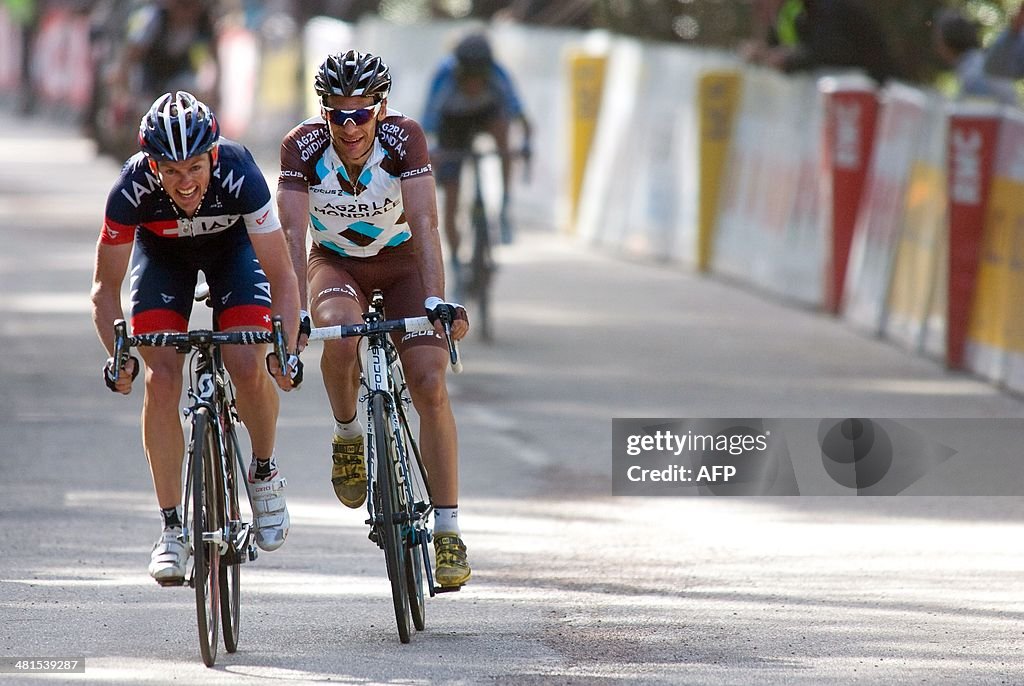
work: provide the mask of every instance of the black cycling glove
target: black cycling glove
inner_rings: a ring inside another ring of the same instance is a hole
[[[431,296],[426,299],[424,305],[429,321],[433,324],[446,315],[447,319],[450,323],[460,319],[468,323],[468,314],[465,308],[461,304],[455,303],[449,303],[436,296]]]
[[[115,369],[115,361],[113,357],[109,357],[103,367],[103,378],[108,389],[114,392],[119,392],[116,385],[119,374]],[[134,356],[129,356],[129,361],[133,363],[132,372],[132,381],[134,382],[138,375],[141,367],[139,360]]]

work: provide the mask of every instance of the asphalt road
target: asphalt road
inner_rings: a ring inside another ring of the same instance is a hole
[[[602,684],[1024,684],[1024,499],[1017,497],[612,498],[611,421],[613,417],[1021,417],[1021,401],[819,315],[677,268],[631,262],[597,253],[543,229],[529,230],[501,253],[496,345],[464,344],[465,374],[450,379],[462,449],[462,523],[475,575],[465,590],[428,601],[427,629],[402,646],[395,633],[382,557],[367,539],[362,514],[340,507],[329,486],[329,413],[312,349],[305,388],[284,398],[278,451],[288,484],[293,529],[285,547],[243,568],[243,623],[240,650],[207,669],[198,658],[193,597],[188,589],[161,589],[145,573],[158,521],[138,431],[141,392],[125,399],[106,392],[98,374],[104,355],[93,333],[87,304],[93,253],[105,196],[117,170],[65,127],[0,118],[0,375],[0,659],[85,657],[86,672],[72,676],[0,674],[0,683],[55,681],[103,683]],[[1010,463],[992,479],[1019,484],[1019,465]]]

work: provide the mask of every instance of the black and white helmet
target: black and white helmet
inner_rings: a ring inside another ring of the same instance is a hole
[[[322,102],[326,104],[326,98],[331,95],[348,96],[364,96],[373,97],[377,103],[387,97],[391,86],[391,77],[389,68],[378,56],[353,50],[329,55],[320,67],[316,75],[314,87]]]
[[[182,161],[211,150],[218,143],[220,136],[219,126],[215,116],[208,106],[186,91],[162,94],[153,104],[141,121],[139,133],[140,148],[148,156],[157,160]]]

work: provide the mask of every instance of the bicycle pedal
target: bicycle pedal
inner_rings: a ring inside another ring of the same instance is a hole
[[[449,593],[456,592],[460,591],[463,586],[459,585],[460,586],[435,586],[433,590],[435,593]]]
[[[162,587],[179,587],[185,585],[185,580],[182,576],[181,578],[164,579],[160,579],[156,580],[158,584]]]

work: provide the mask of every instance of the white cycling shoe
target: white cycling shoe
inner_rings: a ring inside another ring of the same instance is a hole
[[[264,551],[274,551],[282,546],[287,536],[290,525],[290,519],[284,495],[286,480],[277,474],[268,481],[255,481],[250,477],[250,492],[255,524],[257,545]]]
[[[154,545],[148,570],[151,576],[159,582],[166,582],[184,579],[186,562],[189,556],[189,550],[182,537],[182,528],[169,528],[162,531],[160,539]]]

